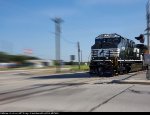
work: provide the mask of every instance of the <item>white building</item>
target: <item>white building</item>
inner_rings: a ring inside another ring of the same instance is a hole
[[[17,64],[15,63],[0,63],[0,68],[12,68],[17,67]]]
[[[36,68],[48,67],[53,66],[54,66],[53,60],[28,60],[25,62],[30,63],[30,65]]]

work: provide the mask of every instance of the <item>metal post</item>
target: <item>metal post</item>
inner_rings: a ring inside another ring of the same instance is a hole
[[[150,54],[150,0],[148,0],[146,7],[146,11],[147,15],[146,13],[147,21],[147,30],[146,28],[147,34],[147,42],[148,50],[148,54]]]
[[[146,75],[147,80],[150,80],[150,65],[148,65],[148,69]]]
[[[147,35],[147,42],[148,50],[148,54],[150,54],[150,30],[148,30]]]
[[[147,44],[148,50],[148,54],[150,54],[150,0],[148,0],[146,7],[146,11],[147,15],[146,13],[147,21],[147,30],[146,28],[147,34]],[[147,76],[146,76],[149,81],[150,79],[150,64],[148,65]]]
[[[82,49],[81,52],[81,66],[82,64],[82,60],[83,62],[82,57]]]

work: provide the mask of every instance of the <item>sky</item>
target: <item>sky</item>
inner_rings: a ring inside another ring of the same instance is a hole
[[[119,34],[124,37],[131,39],[137,42],[134,38],[142,33],[146,33],[144,31],[146,28],[146,6],[147,0],[0,0],[0,51],[6,51],[12,54],[24,54],[24,49],[32,49],[33,53],[32,56],[38,57],[42,59],[55,59],[55,26],[52,20],[56,17],[60,17],[63,19],[63,23],[61,25],[62,32],[61,33],[61,59],[66,61],[70,61],[70,55],[76,55],[76,61],[77,59],[77,43],[79,40],[82,53],[83,61],[89,61],[90,52],[91,48],[95,41],[95,37],[101,34],[108,33],[115,33]]]

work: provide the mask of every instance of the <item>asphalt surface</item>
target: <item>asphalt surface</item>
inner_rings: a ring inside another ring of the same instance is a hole
[[[0,112],[150,112],[150,103],[149,98],[150,100],[150,86],[149,82],[146,78],[146,72],[139,72],[127,74],[109,78],[105,77],[101,78],[93,76],[92,77],[87,73],[68,73],[64,74],[42,75],[32,75],[23,73],[18,71],[15,73],[0,73]]]

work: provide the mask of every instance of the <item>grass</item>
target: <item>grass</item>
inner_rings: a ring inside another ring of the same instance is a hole
[[[29,67],[24,67],[12,68],[0,68],[0,71],[4,71],[15,70],[26,70],[39,69],[43,69],[56,68],[54,67],[47,67],[39,68],[35,68],[31,66],[27,66]]]
[[[30,67],[22,67],[18,68],[0,68],[0,71],[4,71],[15,70],[24,70],[33,69]]]
[[[66,66],[62,66],[62,68],[70,68],[69,72],[70,71],[71,72],[84,71],[89,71],[89,66],[87,65],[81,65],[79,70],[79,66],[78,65],[74,65],[68,66],[64,65]],[[0,71],[4,71],[15,70],[26,70],[39,69],[53,69],[57,67],[54,66],[52,67],[45,67],[41,68],[27,67],[13,68],[0,68]]]
[[[87,65],[81,65],[79,70],[79,66],[77,65],[73,65],[75,66],[70,66],[72,72],[73,71],[89,71],[89,66]]]
[[[132,64],[132,68],[131,66],[132,70],[130,71],[135,72],[141,70],[142,70],[142,64]]]
[[[79,66],[77,65],[67,65],[69,66],[65,65],[61,67],[64,68],[71,68],[67,71],[70,72],[76,72],[80,71],[78,72],[83,71],[89,71],[89,66],[87,65],[81,65],[79,70]],[[0,71],[4,71],[15,70],[25,70],[40,69],[53,69],[57,67],[54,66],[52,67],[45,67],[41,68],[27,67],[13,68],[0,68]],[[141,70],[142,66],[141,64],[133,64],[132,66],[132,70],[130,71],[134,72],[132,71],[137,71]],[[48,70],[47,70],[45,71],[50,71]]]

